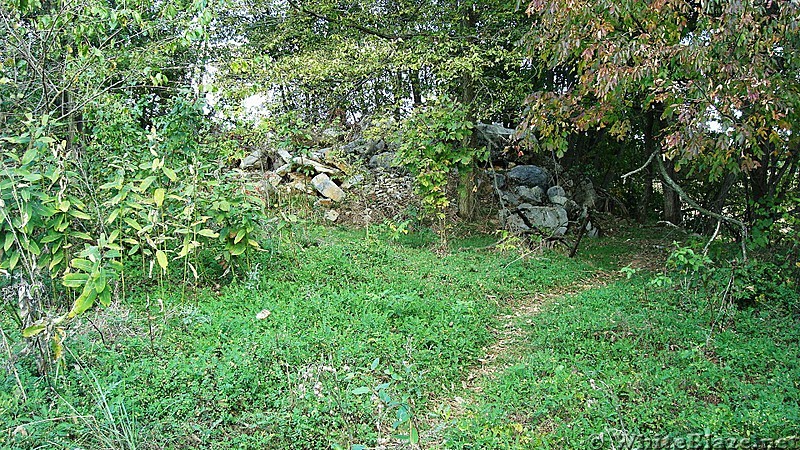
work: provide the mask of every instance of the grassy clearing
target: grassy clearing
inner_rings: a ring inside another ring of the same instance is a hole
[[[710,302],[705,294],[653,288],[649,282],[652,275],[646,274],[575,294],[549,300],[537,314],[520,317],[516,324],[525,333],[517,349],[503,361],[510,366],[484,382],[465,413],[450,422],[443,448],[647,448],[649,438],[698,434],[721,438],[780,438],[800,435],[800,353],[800,318],[796,313],[777,307],[739,309]]]
[[[408,434],[418,412],[424,410],[430,397],[444,395],[460,386],[460,379],[492,339],[489,329],[504,303],[582,277],[590,269],[584,264],[554,254],[534,259],[519,259],[518,254],[469,250],[489,242],[484,236],[454,242],[455,251],[441,258],[428,250],[426,235],[405,237],[397,244],[387,243],[383,236],[327,229],[303,239],[301,245],[282,245],[253,264],[247,278],[218,290],[196,292],[181,300],[179,285],[158,301],[155,289],[130,297],[128,304],[99,314],[94,322],[103,321],[105,346],[88,323],[83,332],[68,339],[67,367],[51,381],[59,396],[48,391],[46,381],[33,378],[28,367],[19,367],[28,400],[24,402],[12,376],[5,379],[0,401],[7,446],[32,449],[46,441],[53,448],[102,447],[101,436],[110,434],[125,445],[116,430],[126,424],[135,429],[140,448],[331,448],[332,444],[375,444],[393,434]],[[101,392],[108,399],[109,415],[97,404]],[[262,321],[255,317],[264,309],[271,313]]]
[[[8,370],[0,388],[0,440],[3,448],[120,448],[124,449],[253,448],[382,448],[403,443],[391,436],[419,432],[424,448],[585,448],[596,433],[607,432],[617,436],[707,433],[724,436],[784,436],[800,433],[798,317],[778,307],[721,309],[701,295],[649,286],[650,274],[643,270],[631,279],[608,275],[623,266],[658,266],[672,236],[655,240],[633,234],[591,242],[577,261],[550,251],[521,260],[519,253],[479,250],[494,241],[490,236],[476,236],[452,242],[452,253],[440,257],[429,250],[432,239],[428,234],[408,235],[390,243],[384,234],[316,229],[262,255],[244,279],[223,287],[180,295],[182,286],[172,285],[159,297],[157,288],[138,288],[124,303],[98,313],[92,319],[103,339],[88,321],[67,339],[66,366],[49,381],[34,377],[26,361],[16,363],[20,384]],[[513,321],[514,338],[496,354],[492,370],[482,370],[481,358],[502,340],[507,319]],[[270,316],[256,319],[266,309]]]

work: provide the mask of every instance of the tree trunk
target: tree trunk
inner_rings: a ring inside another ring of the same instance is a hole
[[[640,200],[637,210],[638,222],[643,223],[648,220],[650,211],[650,203],[653,193],[653,174],[652,167],[647,167],[644,171],[644,191]]]
[[[419,75],[419,71],[415,70],[410,70],[409,74],[411,89],[411,97],[414,107],[418,106],[422,104],[422,100],[421,83]]]
[[[459,182],[458,191],[459,195],[458,208],[459,217],[465,220],[471,220],[474,216],[476,202],[475,197],[476,192],[475,185],[475,162],[473,166],[459,176]],[[475,110],[474,102],[476,97],[473,75],[469,70],[465,70],[462,75],[461,80],[461,84],[462,94],[461,103],[467,110],[466,120],[474,124],[476,123]],[[469,30],[468,35],[472,35],[477,23],[477,12],[466,5],[462,20],[462,24],[465,30]],[[464,139],[463,146],[474,148],[477,144],[477,136],[474,129],[472,134]]]
[[[664,201],[663,220],[670,222],[675,225],[680,225],[682,222],[682,213],[681,202],[679,194],[666,184],[662,182]],[[670,160],[666,160],[664,163],[666,171],[670,178],[674,180],[676,179],[676,173],[674,169],[674,163]],[[658,154],[656,157],[660,157]]]
[[[460,218],[467,220],[471,220],[474,216],[476,208],[475,183],[475,171],[471,169],[469,171],[459,174],[458,193],[458,213]]]

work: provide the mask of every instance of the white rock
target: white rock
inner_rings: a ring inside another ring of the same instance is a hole
[[[312,179],[312,183],[319,193],[328,198],[336,202],[339,202],[343,200],[345,196],[345,192],[325,174],[321,173],[316,176]]]
[[[333,222],[337,221],[339,217],[339,213],[335,210],[329,210],[325,212],[324,218],[327,220]]]

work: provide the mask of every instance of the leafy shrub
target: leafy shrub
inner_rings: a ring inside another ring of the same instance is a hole
[[[401,125],[401,142],[397,157],[398,162],[410,170],[415,177],[416,191],[421,196],[424,209],[429,214],[441,219],[444,215],[444,210],[450,204],[445,191],[449,176],[452,170],[462,173],[471,170],[476,162],[485,160],[487,153],[485,148],[475,148],[470,146],[468,140],[475,125],[467,119],[467,107],[446,97],[441,97],[431,104],[417,108]]]

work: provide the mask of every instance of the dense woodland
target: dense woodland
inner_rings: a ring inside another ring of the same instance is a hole
[[[0,393],[0,437],[11,448],[442,448],[584,448],[588,438],[571,425],[609,436],[698,432],[775,439],[797,434],[800,238],[800,6],[796,1],[568,0],[499,1],[269,0],[64,1],[0,0],[0,275],[5,393]],[[536,230],[518,234],[497,216],[505,200],[496,180],[511,167],[539,165],[558,177],[592,185],[598,199],[568,218],[574,225],[564,237]],[[338,203],[321,211],[315,188],[278,189],[323,172],[340,185],[375,176],[353,148],[378,144],[393,151],[387,169],[413,183],[413,200],[401,199],[382,222],[331,226]],[[501,372],[469,406],[451,400],[483,353],[513,341],[489,332],[508,311],[520,305],[482,299],[556,298],[549,291],[583,300],[586,309],[565,309],[555,300],[527,340],[510,372]],[[655,394],[654,369],[685,363],[695,369],[668,394]],[[190,347],[211,365],[201,368],[163,356]],[[605,363],[638,368],[599,387]],[[661,360],[636,366],[616,352],[635,352],[637,345]],[[227,354],[219,342],[260,349],[257,357]],[[239,169],[253,155],[272,164],[266,172]],[[486,125],[508,131],[498,142],[481,137]],[[247,297],[255,291],[275,298],[268,308]],[[602,237],[581,240],[591,217]],[[649,334],[649,338],[620,350],[628,336]],[[254,330],[232,313],[259,316]],[[595,404],[601,409],[586,417],[574,412]],[[597,317],[625,313],[613,326]],[[342,294],[347,287],[364,294],[355,301]],[[574,362],[575,354],[588,354],[594,365]],[[257,332],[273,337],[262,342],[245,337]],[[643,248],[657,248],[637,266]],[[290,402],[284,392],[296,392],[304,399]],[[153,367],[169,367],[169,375],[152,373]],[[276,396],[258,397],[262,384]],[[537,407],[517,402],[537,397]]]

